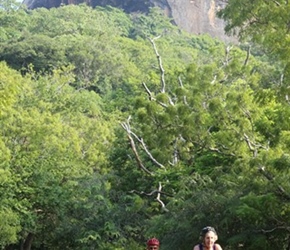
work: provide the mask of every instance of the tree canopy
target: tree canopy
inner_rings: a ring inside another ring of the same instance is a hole
[[[23,5],[4,0],[0,4],[0,122],[1,126],[0,141],[0,217],[1,221],[0,249],[35,249],[98,249],[103,250],[143,249],[148,238],[154,236],[160,239],[162,249],[190,249],[197,243],[200,229],[207,225],[215,226],[223,249],[289,249],[290,186],[289,182],[290,110],[289,105],[288,18],[288,1],[241,1],[229,0],[227,6],[219,14],[227,23],[226,30],[238,32],[241,44],[226,44],[207,35],[192,35],[180,30],[155,7],[147,15],[139,13],[129,14],[109,6],[93,8],[83,5],[70,5],[57,8],[28,10]]]

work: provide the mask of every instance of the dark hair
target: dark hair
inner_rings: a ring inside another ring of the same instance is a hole
[[[205,237],[206,234],[211,231],[212,232],[214,232],[217,236],[216,230],[212,227],[210,226],[206,226],[208,227],[204,227],[201,231],[200,233],[200,237],[203,237],[201,238]]]

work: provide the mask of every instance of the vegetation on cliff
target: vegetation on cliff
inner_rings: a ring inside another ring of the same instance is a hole
[[[239,47],[226,45],[207,36],[193,36],[177,28],[154,7],[148,15],[138,14],[130,15],[110,7],[93,9],[85,5],[71,5],[58,8],[30,10],[1,0],[0,19],[0,153],[0,218],[1,222],[0,245],[2,249],[81,249],[118,250],[128,249],[143,250],[147,237],[154,236],[161,240],[161,249],[190,249],[197,242],[200,228],[210,224],[217,229],[222,249],[288,249],[289,244],[290,189],[289,182],[290,111],[287,80],[289,76],[288,58],[282,52],[287,41],[287,34],[280,43],[271,38],[277,32],[285,35],[286,29],[271,29],[267,26],[245,26],[249,19],[242,20],[231,3],[221,14],[229,23],[229,28],[241,28],[246,42]],[[271,20],[272,27],[279,27],[288,7],[276,1],[279,5],[269,9],[281,13],[281,18]],[[264,16],[258,10],[255,17]],[[267,8],[262,2],[260,7]]]

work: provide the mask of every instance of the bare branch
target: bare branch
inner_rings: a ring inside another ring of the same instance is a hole
[[[284,78],[284,74],[282,73],[280,77],[280,85],[283,85]]]
[[[267,150],[268,150],[268,147],[266,146],[261,145],[251,141],[247,135],[247,134],[244,133],[244,137],[249,149],[253,152],[253,156],[256,157],[258,153],[258,149],[261,148]]]
[[[143,82],[142,84],[146,91],[149,97],[150,102],[151,100],[155,100],[155,99],[152,94],[148,87],[147,87],[146,83]]]
[[[244,137],[249,149],[253,152],[253,156],[256,157],[257,155],[257,149],[253,147],[251,142],[249,138],[245,133],[244,136]]]
[[[154,190],[149,193],[147,193],[143,191],[132,190],[128,192],[131,193],[136,193],[140,195],[151,196],[157,193],[163,194],[163,195],[171,197],[175,197],[173,195],[162,191],[158,191],[157,189]]]
[[[210,150],[213,152],[219,153],[219,154],[227,156],[237,156],[233,153],[227,153],[223,152],[219,149],[217,148],[209,147],[209,151]],[[221,146],[223,149],[227,149],[225,146],[221,145]]]
[[[156,200],[160,203],[162,208],[165,212],[169,212],[169,211],[166,207],[165,205],[160,198],[161,194],[160,193],[162,189],[162,186],[160,181],[159,184],[158,192]]]
[[[172,161],[173,159],[172,165],[175,166],[178,162],[178,156],[179,154],[177,146],[178,139],[177,137],[174,141],[174,148],[173,153],[173,157]]]
[[[152,173],[143,165],[136,148],[134,139],[133,138],[133,137],[140,143],[142,147],[153,163],[154,163],[161,168],[165,169],[165,167],[154,158],[148,149],[142,138],[140,138],[131,130],[130,125],[130,117],[129,117],[126,122],[121,123],[121,125],[126,132],[130,142],[132,150],[133,150],[135,157],[140,168],[150,175],[152,175]]]
[[[227,65],[228,65],[228,64],[230,60],[229,55],[230,55],[230,51],[232,48],[233,47],[228,45],[226,48],[225,53],[225,63],[223,64]]]
[[[183,88],[183,83],[181,78],[179,75],[178,79],[180,87]],[[184,94],[183,98],[183,101],[186,106],[188,106],[188,104],[186,96]]]
[[[135,143],[132,137],[131,136],[131,131],[129,122],[130,118],[129,116],[127,123],[121,123],[121,125],[127,133],[128,138],[131,146],[131,148],[134,154],[138,165],[140,169],[141,169],[145,172],[150,175],[153,175],[143,164],[140,158],[136,148]]]
[[[145,83],[143,82],[142,84],[146,91],[149,97],[150,102],[151,101],[155,101],[160,105],[165,108],[167,107],[167,105],[158,101],[156,101],[156,100],[153,96],[151,92]]]
[[[178,79],[180,87],[183,88],[183,83],[181,77],[179,75]]]
[[[149,40],[151,43],[153,47],[158,61],[161,77],[161,93],[165,93],[165,85],[166,87],[165,80],[165,71],[162,64],[162,60],[160,55],[159,54],[154,41],[160,38],[162,36],[159,36],[152,39],[150,37]]]
[[[165,167],[155,159],[147,148],[147,147],[142,138],[138,138],[138,136],[134,133],[131,131],[131,133],[141,144],[146,153],[149,157],[155,164],[161,168],[165,169]]]
[[[159,186],[157,190],[154,190],[149,193],[145,193],[144,191],[131,190],[130,193],[136,193],[140,195],[152,196],[153,195],[157,193],[157,195],[156,200],[160,203],[163,210],[167,212],[169,211],[166,207],[164,203],[161,199],[161,194],[164,195],[172,197],[174,196],[171,194],[167,194],[169,193],[162,192],[162,186],[161,182],[159,182]]]

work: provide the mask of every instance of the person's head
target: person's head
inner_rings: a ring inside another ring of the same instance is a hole
[[[207,226],[202,229],[200,233],[200,238],[202,242],[207,248],[211,248],[217,240],[218,238],[217,234],[214,228],[209,226]]]
[[[147,243],[147,250],[159,250],[159,244],[160,246],[159,240],[155,238],[152,238],[148,240]]]

